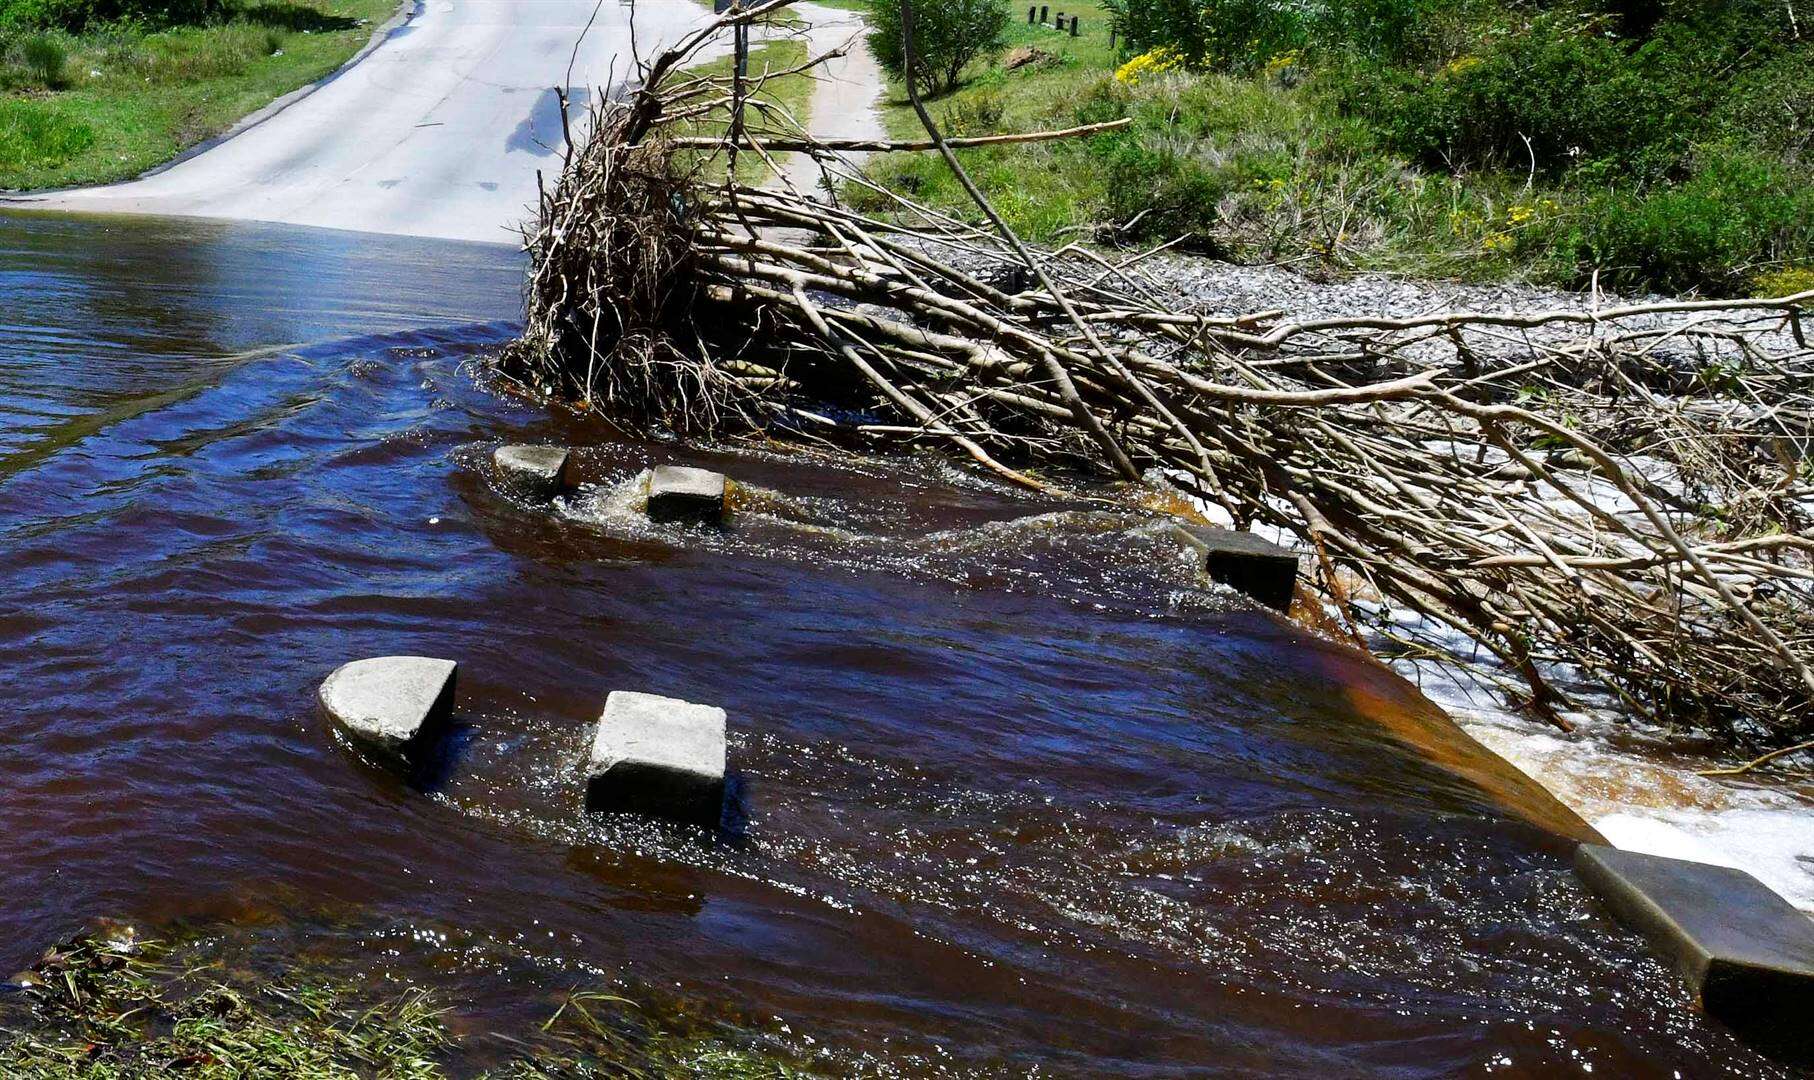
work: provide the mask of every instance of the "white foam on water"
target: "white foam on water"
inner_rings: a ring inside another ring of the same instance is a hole
[[[1535,720],[1509,711],[1489,691],[1470,686],[1425,662],[1415,674],[1426,695],[1449,712],[1468,733],[1552,792],[1618,848],[1738,868],[1751,874],[1799,908],[1814,914],[1814,786],[1701,776],[1695,770],[1722,765],[1713,759],[1696,760],[1666,752],[1661,734],[1622,726],[1612,712],[1570,715],[1579,730],[1568,736]]]

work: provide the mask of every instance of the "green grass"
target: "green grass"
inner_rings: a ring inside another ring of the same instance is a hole
[[[89,125],[66,115],[59,109],[10,100],[0,100],[0,172],[55,168],[89,149],[96,141],[95,133]]]
[[[220,24],[152,30],[131,26],[101,27],[79,33],[56,31],[21,33],[0,41],[0,137],[0,189],[29,189],[103,183],[132,177],[229,128],[237,120],[287,93],[325,76],[345,62],[395,10],[395,0],[297,0],[293,2],[247,3]]]
[[[1507,197],[1492,184],[1471,192],[1416,173],[1377,151],[1363,128],[1338,119],[1305,88],[1285,86],[1279,78],[1168,73],[1127,86],[1113,77],[1120,57],[1109,47],[1107,14],[1097,5],[1065,5],[1066,14],[1082,14],[1084,31],[1077,39],[1025,23],[1024,8],[1012,26],[1009,48],[1032,47],[1051,55],[1009,72],[998,62],[975,67],[960,90],[927,104],[946,134],[956,136],[1047,129],[1132,117],[1131,129],[1093,138],[962,151],[960,158],[1011,225],[1031,240],[1049,244],[1081,239],[1133,245],[1182,239],[1181,248],[1252,261],[1301,261],[1371,268],[1417,269],[1430,274],[1504,273],[1503,260],[1450,228],[1451,214],[1494,220]],[[901,154],[878,162],[882,178],[934,206],[964,215],[972,213],[961,189],[935,155]],[[920,137],[919,121],[894,86],[884,120],[892,136]]]
[[[752,46],[747,71],[753,101],[766,104],[773,112],[766,114],[753,103],[746,113],[746,122],[754,135],[786,133],[786,116],[803,127],[810,123],[810,103],[814,82],[809,73],[768,77],[772,73],[787,71],[805,62],[809,56],[808,46],[801,40],[785,38]],[[698,135],[719,135],[728,131],[730,119],[728,107],[701,118],[688,129]],[[756,154],[748,152],[739,154],[738,179],[746,183],[760,182],[770,174]],[[727,79],[732,73],[733,57],[727,56],[687,69],[690,75]],[[712,154],[700,157],[706,169],[716,168],[722,176],[724,154]]]
[[[12,1080],[107,1080],[173,1076],[217,1080],[440,1080],[450,1075],[474,1075],[462,1062],[462,1043],[445,1022],[449,1007],[425,987],[405,984],[367,962],[291,957],[273,974],[267,954],[256,973],[245,966],[243,931],[230,928],[225,935],[193,933],[162,942],[137,942],[117,930],[81,936],[50,951],[27,975],[25,993],[0,999],[0,1075]],[[766,1035],[717,1021],[682,1003],[637,1000],[614,991],[575,991],[537,1028],[512,1034],[490,1033],[516,1049],[515,1059],[479,1075],[496,1080],[550,1080],[557,1077],[791,1078],[821,1074]]]
[[[1735,137],[1691,150],[1654,177],[1637,164],[1534,171],[1523,161],[1446,169],[1402,152],[1372,116],[1347,107],[1353,70],[1294,51],[1236,71],[1175,70],[1119,81],[1114,71],[1128,57],[1109,47],[1107,14],[1096,4],[1064,4],[1085,21],[1080,39],[1025,24],[1025,5],[1014,8],[1009,47],[1031,46],[1051,55],[1009,72],[998,59],[973,65],[959,89],[927,104],[947,135],[972,135],[1056,128],[1129,117],[1129,129],[1086,139],[966,150],[959,157],[1008,222],[1027,238],[1049,245],[1082,240],[1131,248],[1178,240],[1180,248],[1246,262],[1285,263],[1320,274],[1374,271],[1477,281],[1520,280],[1581,287],[1597,273],[1607,287],[1728,294],[1781,288],[1782,274],[1814,263],[1814,191],[1804,143],[1766,143],[1787,106],[1728,126],[1761,133],[1761,148]],[[873,163],[878,179],[938,209],[976,221],[969,199],[935,154],[896,154]],[[1800,101],[1807,75],[1768,68],[1752,79],[1770,101]],[[883,119],[896,138],[924,137],[898,85],[893,85]],[[890,208],[873,194],[852,190],[851,201],[876,214]]]

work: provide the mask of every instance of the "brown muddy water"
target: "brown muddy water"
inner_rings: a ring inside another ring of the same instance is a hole
[[[612,441],[597,423],[491,392],[473,373],[516,316],[519,265],[510,251],[253,226],[0,217],[0,964],[12,971],[92,918],[281,926],[296,949],[365,957],[374,971],[437,988],[463,1037],[456,1072],[503,1052],[487,1035],[538,1021],[565,988],[617,981],[739,1016],[837,1064],[906,1072],[1164,1076],[1769,1075],[1776,1069],[1693,1012],[1680,985],[1580,891],[1566,865],[1578,821],[1471,742],[1397,676],[1192,580],[1150,516],[1028,499],[930,459],[862,462]],[[722,704],[731,715],[736,808],[715,832],[581,812],[577,759],[606,693],[618,687]],[[358,761],[314,714],[313,689],[341,661],[385,652],[443,655],[463,663],[453,760],[420,790]],[[720,466],[745,483],[735,524],[723,532],[647,525],[634,510],[634,477],[668,459]],[[553,510],[514,503],[491,485],[482,463],[505,440],[578,444],[587,486]]]

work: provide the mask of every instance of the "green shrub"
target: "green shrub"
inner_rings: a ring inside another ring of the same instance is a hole
[[[68,86],[68,51],[60,34],[45,32],[29,32],[11,37],[0,35],[0,91],[12,89],[61,89]]]
[[[1183,247],[1201,251],[1213,250],[1219,203],[1226,190],[1222,178],[1202,162],[1158,140],[1148,140],[1135,133],[1120,132],[1091,139],[1087,150],[1100,164],[1106,183],[1105,223],[1115,228],[1119,237],[1129,240],[1156,237],[1171,239],[1190,234],[1194,240]]]
[[[227,13],[228,0],[0,0],[0,28],[31,29],[55,28],[80,30],[99,23],[132,20],[155,26],[194,24],[216,21]]]
[[[67,85],[67,51],[60,42],[50,35],[41,33],[26,37],[19,47],[20,58],[23,67],[32,79],[44,87],[58,89]]]
[[[1612,188],[1590,199],[1558,238],[1557,250],[1572,258],[1582,277],[1598,269],[1602,281],[1616,288],[1725,294],[1748,291],[1759,268],[1804,259],[1814,248],[1814,174],[1727,143],[1695,152],[1692,174],[1680,183],[1661,185],[1642,193]]]
[[[1814,44],[1786,53],[1767,63],[1735,76],[1709,120],[1715,132],[1749,137],[1760,146],[1798,164],[1814,166]]]
[[[1344,68],[1338,89],[1343,107],[1371,121],[1393,147],[1428,168],[1529,168],[1553,174],[1578,163],[1608,156],[1628,157],[1669,132],[1672,111],[1659,83],[1646,75],[1619,41],[1591,32],[1573,17],[1547,16],[1473,54],[1452,60],[1432,77],[1410,70],[1353,63]]]
[[[11,169],[56,166],[87,149],[95,143],[95,132],[87,125],[67,118],[53,107],[31,100],[0,99],[0,167]]]
[[[912,0],[914,59],[912,76],[916,88],[928,96],[955,88],[965,68],[974,60],[1000,52],[1005,40],[1009,14],[1002,0]],[[908,72],[902,49],[902,6],[905,0],[872,0],[866,17],[872,29],[867,41],[878,63],[895,78],[906,79]]]
[[[1453,14],[1468,7],[1475,0],[1329,0],[1311,5],[1283,0],[1103,0],[1121,36],[1135,53],[1163,46],[1180,54],[1189,66],[1241,71],[1255,69],[1305,48],[1344,50],[1377,58],[1398,58],[1418,52],[1421,41],[1450,32]]]

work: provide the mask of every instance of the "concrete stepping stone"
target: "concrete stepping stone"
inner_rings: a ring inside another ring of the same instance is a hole
[[[650,520],[660,523],[680,522],[689,523],[721,523],[725,514],[727,482],[723,474],[691,467],[664,465],[654,469],[649,480],[647,511]]]
[[[1575,867],[1580,877],[1619,917],[1643,934],[1681,973],[1704,1009],[1752,1041],[1805,1062],[1814,1052],[1814,921],[1748,873],[1735,869],[1583,843],[1575,852]]]
[[[568,486],[569,449],[561,447],[520,445],[506,445],[493,452],[493,464],[504,485],[524,498],[539,501],[552,499]]]
[[[392,763],[414,764],[422,761],[451,714],[457,670],[455,661],[415,656],[391,656],[358,660],[337,668],[321,685],[317,695],[321,708],[357,745]]]
[[[722,709],[644,693],[614,691],[609,695],[593,739],[586,769],[588,810],[628,810],[709,825],[718,824],[722,808],[726,763],[726,714]]]
[[[1174,533],[1186,550],[1191,552],[1199,568],[1214,580],[1227,585],[1259,602],[1282,612],[1288,610],[1294,594],[1298,567],[1298,554],[1251,533],[1204,526],[1174,525]]]

